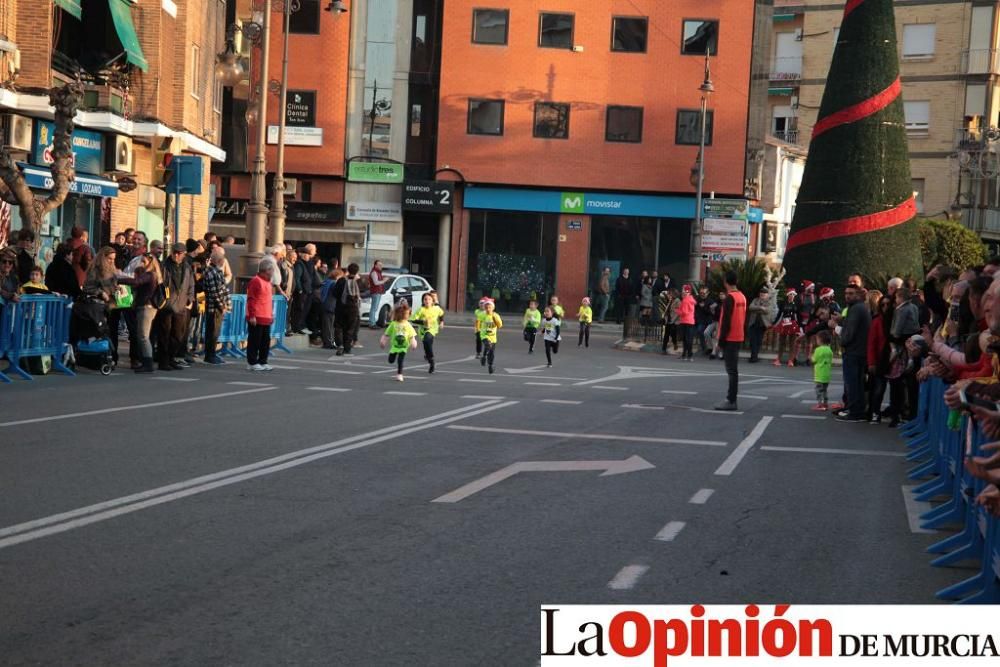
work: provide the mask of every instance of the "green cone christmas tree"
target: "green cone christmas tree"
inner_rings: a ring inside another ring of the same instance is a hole
[[[892,0],[848,0],[813,136],[784,258],[787,284],[796,284],[803,279],[840,287],[851,272],[871,276],[886,274],[921,276],[922,272],[920,248],[912,189],[899,74],[897,47]]]

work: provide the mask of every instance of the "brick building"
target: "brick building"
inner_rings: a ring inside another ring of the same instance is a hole
[[[210,162],[226,158],[219,141],[221,118],[213,71],[214,54],[221,50],[225,15],[224,0],[0,0],[0,105],[6,144],[23,164],[30,185],[43,193],[47,183],[46,149],[52,140],[52,114],[45,97],[30,93],[30,89],[54,87],[80,74],[86,93],[77,118],[73,142],[78,182],[62,207],[48,215],[39,247],[39,259],[44,262],[58,240],[67,236],[72,225],[87,227],[94,245],[107,242],[115,232],[131,227],[142,229],[152,238],[163,238],[171,225],[165,225],[168,202],[153,160],[158,151],[197,156],[202,164],[202,195],[183,195],[179,204],[179,238],[200,237],[208,226]],[[15,207],[12,213],[14,230],[21,224]]]
[[[924,0],[918,3],[900,0],[895,3],[896,24],[913,184],[919,211],[928,216],[950,215],[964,209],[967,223],[988,239],[1000,239],[1000,215],[994,214],[990,227],[970,208],[985,204],[968,195],[968,178],[960,178],[960,171],[950,158],[964,142],[979,143],[978,129],[999,124],[1000,90],[996,85],[1000,67],[997,55],[999,1],[975,2],[968,0]],[[844,3],[825,0],[775,0],[769,97],[771,133],[775,138],[807,148],[826,82],[826,78],[838,34]],[[786,226],[779,241],[782,248],[788,231]],[[1000,208],[994,195],[992,208]]]

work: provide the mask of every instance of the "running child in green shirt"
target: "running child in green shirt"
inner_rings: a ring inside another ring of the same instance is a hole
[[[405,300],[401,300],[392,311],[392,318],[380,340],[380,344],[383,349],[389,347],[388,363],[397,365],[397,372],[396,379],[401,383],[404,379],[403,374],[404,362],[406,354],[409,349],[417,349],[417,333],[409,321],[410,309],[409,305]]]
[[[426,359],[429,364],[428,373],[433,374],[435,369],[434,352],[433,347],[435,338],[444,324],[445,313],[441,307],[435,303],[433,294],[429,292],[422,297],[422,305],[412,314],[411,323],[418,326],[417,334],[423,344]]]
[[[811,357],[814,373],[814,378],[817,402],[812,409],[816,411],[826,411],[828,407],[828,386],[831,380],[833,355],[831,344],[832,337],[830,330],[821,330],[816,334],[817,345]]]
[[[495,311],[495,304],[493,299],[485,299],[483,306],[484,310],[482,316],[477,319],[477,331],[483,346],[483,352],[481,358],[481,365],[488,366],[490,375],[494,373],[495,349],[498,339],[498,331],[503,325],[502,319]]]
[[[480,320],[484,314],[484,303],[489,297],[484,296],[479,300],[477,309],[474,310],[474,324],[476,344],[476,360],[481,359],[483,346],[479,331],[479,326]]]
[[[561,321],[564,317],[565,313],[565,309],[560,305],[560,301],[558,296],[554,295],[550,297],[549,306],[553,310],[553,314]]]
[[[529,344],[529,354],[533,353],[533,349],[535,345],[537,333],[540,327],[542,317],[541,313],[538,309],[538,302],[535,300],[530,300],[523,318],[524,338]]]

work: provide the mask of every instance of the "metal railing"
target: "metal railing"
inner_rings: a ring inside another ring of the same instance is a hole
[[[802,77],[802,68],[803,60],[801,56],[796,57],[775,57],[771,63],[769,79],[772,81],[799,81]]]
[[[960,72],[963,74],[993,74],[1000,73],[1000,52],[996,49],[972,49],[962,51],[961,58]]]
[[[776,131],[771,133],[775,138],[788,143],[797,143],[799,134],[798,129],[791,129],[793,130]]]

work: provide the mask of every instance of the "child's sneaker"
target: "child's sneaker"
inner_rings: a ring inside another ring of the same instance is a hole
[[[829,407],[830,411],[838,412],[844,410],[845,406],[843,403],[836,403]]]
[[[481,363],[481,366],[485,366],[487,362],[487,360],[486,355],[483,355],[480,359]]]
[[[490,365],[488,369],[489,374],[493,374],[494,372],[494,366],[492,365]]]
[[[787,363],[787,365],[789,368],[793,368],[797,365],[796,364],[794,359],[790,359]]]
[[[403,382],[404,380],[404,376],[401,374],[397,374],[396,376],[396,380],[399,382]]]
[[[782,365],[782,361],[781,363],[780,358],[776,358],[772,364],[772,365],[776,367],[781,367]]]
[[[829,407],[825,404],[817,403],[816,405],[812,406],[811,410],[816,411],[827,411]]]

